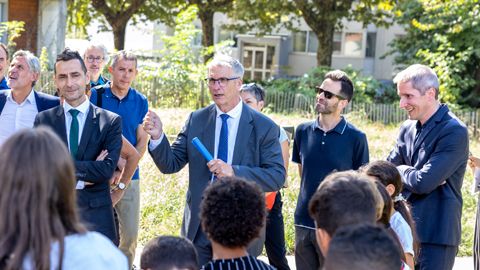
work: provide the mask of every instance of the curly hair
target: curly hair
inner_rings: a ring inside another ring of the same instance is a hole
[[[248,182],[240,178],[234,177],[225,177],[209,186],[204,193],[204,198],[201,204],[201,212],[202,228],[210,240],[229,248],[245,247],[254,239],[259,236],[260,231],[264,224],[266,214],[264,196],[258,185],[252,182]]]
[[[161,270],[162,269],[180,269],[193,270],[198,269],[198,260],[196,251],[191,241],[183,237],[169,236],[160,236],[149,241],[144,248],[140,258],[141,269]]]

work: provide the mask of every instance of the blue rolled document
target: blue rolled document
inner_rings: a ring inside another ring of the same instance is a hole
[[[207,161],[208,162],[212,160],[213,158],[212,156],[200,140],[196,137],[195,136],[192,140],[192,143],[195,147],[204,157]]]

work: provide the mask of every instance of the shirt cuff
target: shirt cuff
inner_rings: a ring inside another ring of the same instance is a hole
[[[473,183],[474,181],[473,191],[475,192],[479,192],[480,190],[480,168],[475,168],[474,175],[474,179]]]
[[[83,181],[77,181],[76,188],[78,190],[84,189],[85,187],[85,182]]]
[[[160,146],[160,144],[165,136],[165,132],[164,134],[163,132],[159,139],[153,140],[155,139],[150,139],[149,146],[148,145],[149,151],[153,151],[159,144]]]

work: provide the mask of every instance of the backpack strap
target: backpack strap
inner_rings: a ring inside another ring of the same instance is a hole
[[[102,106],[103,94],[105,93],[105,89],[102,84],[101,86],[99,86],[95,87],[95,89],[97,93],[97,99],[96,106],[100,108],[102,108]]]

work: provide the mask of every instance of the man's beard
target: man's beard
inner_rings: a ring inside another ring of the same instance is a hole
[[[324,103],[321,103],[321,104],[317,102],[315,108],[317,114],[331,114],[337,110],[338,106],[338,102],[337,102],[333,104],[329,105],[328,102]]]

